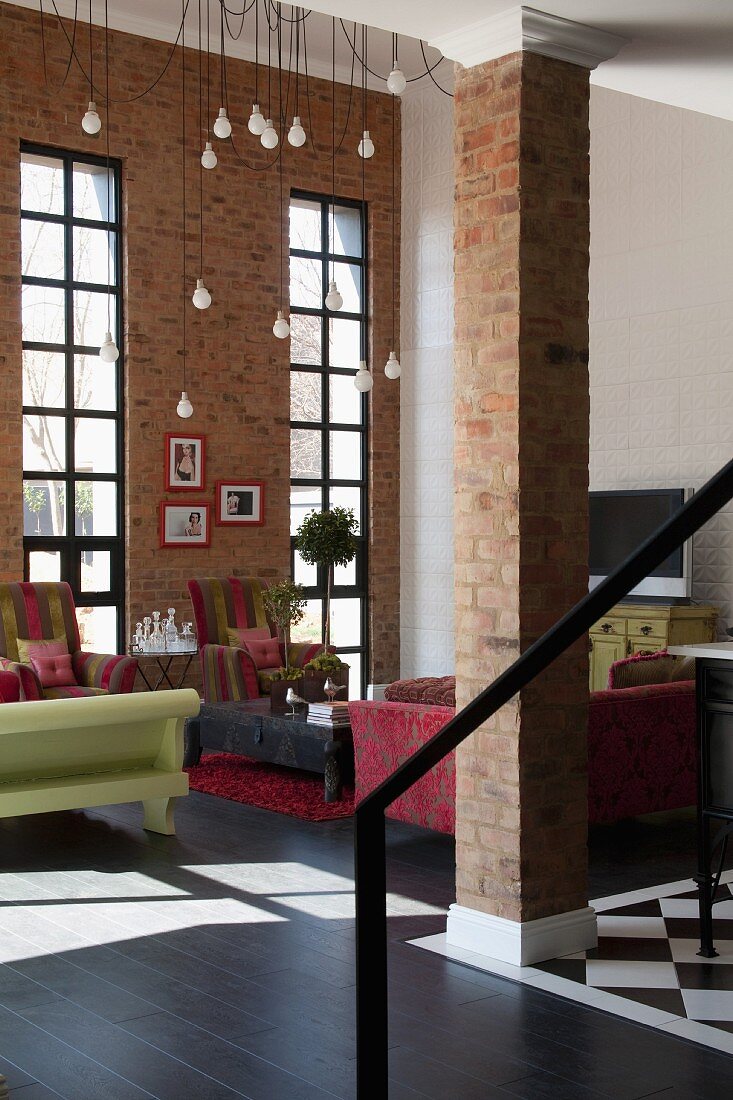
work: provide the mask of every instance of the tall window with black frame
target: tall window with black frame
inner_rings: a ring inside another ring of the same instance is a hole
[[[124,555],[122,535],[123,477],[122,356],[115,363],[101,361],[98,351],[108,328],[119,347],[121,326],[120,168],[116,162],[23,144],[21,151],[23,505],[24,523],[24,576],[29,581],[64,580],[70,583],[77,608],[83,648],[101,652],[121,651],[124,640]]]
[[[365,209],[362,203],[297,192],[291,195],[290,213],[291,431],[291,536],[308,513],[338,506],[353,509],[359,525],[357,555],[349,565],[335,568],[331,618],[331,641],[341,658],[350,665],[350,698],[362,696],[365,688],[367,640],[367,544],[365,535],[367,475],[367,405],[365,396],[356,390],[353,380],[365,347],[367,326],[367,274],[364,256]],[[294,631],[294,640],[319,638],[323,635],[327,576],[325,570],[305,564],[293,548],[293,576],[307,588],[308,602],[305,618]],[[340,311],[334,312],[324,306],[330,283],[334,278],[344,301]]]

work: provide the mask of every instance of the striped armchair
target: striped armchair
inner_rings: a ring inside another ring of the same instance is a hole
[[[14,673],[20,680],[20,700],[33,700],[125,693],[132,692],[138,665],[136,659],[125,656],[97,654],[81,650],[75,605],[70,587],[64,582],[0,583],[0,670]],[[65,641],[71,658],[75,683],[44,688],[34,668],[19,659],[19,641]]]
[[[277,637],[277,628],[265,611],[262,594],[268,583],[252,577],[195,578],[188,582],[195,620],[202,671],[204,698],[207,703],[245,700],[269,693],[271,674],[276,668],[257,668],[254,659],[246,649],[231,644],[229,630],[268,629],[270,637]],[[325,648],[321,643],[290,643],[289,662],[292,667],[302,667]],[[284,642],[279,642],[281,665],[285,664]]]

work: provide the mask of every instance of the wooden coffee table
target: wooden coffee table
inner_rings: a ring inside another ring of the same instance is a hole
[[[203,749],[243,755],[254,759],[313,772],[324,775],[324,802],[338,801],[341,797],[343,782],[353,779],[354,764],[352,735],[349,727],[335,730],[308,722],[301,712],[291,717],[289,709],[273,710],[268,697],[249,701],[202,704],[198,718],[186,720],[184,765],[190,766],[198,762]]]

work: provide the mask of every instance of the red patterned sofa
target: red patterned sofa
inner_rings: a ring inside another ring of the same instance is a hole
[[[590,824],[607,824],[633,816],[691,805],[696,801],[696,733],[694,680],[674,680],[661,683],[633,683],[645,676],[672,676],[672,658],[656,655],[652,658],[630,658],[611,667],[610,682],[635,684],[590,694],[588,725],[588,810]],[[455,679],[451,677],[396,682],[385,691],[385,702],[352,701],[348,704],[354,740],[356,800],[360,801],[451,719],[455,712]],[[387,816],[445,832],[455,831],[455,766],[452,754],[388,809]],[[689,675],[689,666],[677,665],[675,675]],[[431,703],[414,702],[422,693]],[[450,705],[435,705],[437,698]]]

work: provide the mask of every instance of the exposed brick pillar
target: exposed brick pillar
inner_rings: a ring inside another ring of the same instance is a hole
[[[456,67],[455,333],[456,471],[456,659],[458,706],[465,705],[587,591],[587,517],[589,408],[588,355],[589,166],[588,69],[561,60],[520,52],[466,69]],[[457,903],[449,917],[448,939],[479,950],[487,929],[485,953],[520,962],[501,942],[522,940],[522,925],[560,914],[576,914],[562,926],[576,929],[563,943],[569,951],[593,944],[596,923],[587,907],[587,859],[586,734],[588,675],[586,646],[580,643],[466,742],[458,752],[457,811]],[[524,963],[549,955],[545,946],[521,952]]]

